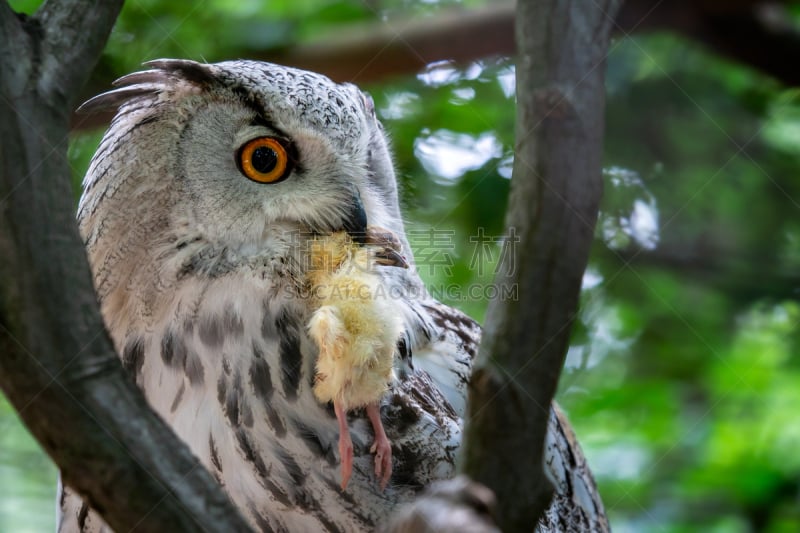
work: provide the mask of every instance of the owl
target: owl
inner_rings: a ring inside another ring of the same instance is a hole
[[[464,314],[433,299],[420,281],[405,234],[387,139],[371,99],[352,84],[337,84],[322,75],[267,63],[243,61],[203,64],[186,60],[159,60],[117,81],[118,88],[93,98],[82,107],[87,111],[118,110],[89,167],[77,215],[105,323],[123,363],[151,405],[202,462],[256,531],[370,531],[382,526],[395,508],[413,500],[426,485],[455,476],[471,368],[480,338],[480,327]],[[351,237],[356,254],[374,227],[393,234],[397,242],[389,248],[403,256],[405,265],[377,263],[367,266],[372,289],[390,295],[394,329],[389,347],[391,370],[382,384],[373,386],[373,408],[360,408],[356,402],[341,416],[320,390],[319,361],[330,345],[310,324],[322,305],[308,289],[315,242],[341,233]],[[558,493],[539,529],[606,530],[605,515],[581,453],[561,413],[552,410],[546,461]],[[60,495],[59,531],[108,531],[99,515],[67,486]],[[390,446],[390,478],[383,480],[370,451],[380,425]],[[346,491],[340,487],[342,421],[351,440],[350,476]]]

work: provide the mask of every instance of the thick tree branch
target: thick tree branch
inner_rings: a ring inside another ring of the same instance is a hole
[[[122,0],[100,1],[96,0],[47,0],[34,16],[42,31],[38,54],[41,64],[39,71],[39,88],[43,95],[47,95],[52,103],[69,108],[91,73],[107,40],[123,4]]]
[[[518,299],[490,302],[482,343],[470,387],[469,413],[464,451],[465,473],[494,490],[498,500],[500,524],[504,531],[530,531],[551,500],[552,489],[544,474],[542,458],[551,402],[557,386],[577,306],[583,272],[587,264],[602,188],[601,165],[604,122],[604,83],[605,57],[618,1],[588,2],[563,2],[556,0],[519,0],[516,22],[516,37],[519,51],[517,66],[517,117],[515,161],[506,223],[510,234],[518,237],[513,258],[507,255],[495,282],[498,286],[518,287]]]
[[[399,22],[377,24],[365,31],[341,32],[339,38],[295,47],[284,52],[269,54],[253,50],[254,54],[267,60],[325,73],[333,79],[361,83],[404,73],[420,72],[429,63],[442,60],[450,60],[461,63],[485,57],[513,54],[515,49],[513,29],[514,6],[513,2],[496,2],[484,7],[470,10],[446,11],[435,18],[411,19]]]
[[[11,69],[2,74],[8,80],[24,80],[27,72],[31,68],[28,58],[18,53],[18,49],[31,49],[31,42],[30,36],[24,29],[24,19],[19,18],[6,2],[2,1],[0,5],[0,61],[4,68]]]
[[[416,73],[433,61],[450,60],[461,63],[497,55],[513,55],[516,50],[512,37],[514,29],[514,3],[493,3],[480,10],[445,12],[436,18],[392,24],[380,24],[367,31],[341,32],[349,37],[301,45],[278,53],[261,50],[243,50],[244,56],[284,63],[325,73],[334,79],[344,81],[370,82],[394,75]],[[758,69],[788,85],[800,85],[800,72],[792,59],[800,54],[800,31],[790,23],[790,17],[781,6],[788,0],[626,0],[621,7],[612,30],[618,35],[626,35],[634,32],[664,30],[677,32],[708,46],[721,55]]]
[[[30,430],[61,469],[64,481],[83,495],[114,529],[152,531],[246,531],[247,525],[190,451],[150,409],[138,389],[124,372],[107,335],[97,305],[88,265],[75,221],[66,151],[68,130],[66,102],[71,102],[95,62],[121,2],[49,2],[42,14],[32,18],[16,16],[3,1],[0,5],[0,141],[0,380],[0,385]],[[86,18],[76,29],[64,26],[76,23],[71,8]]]

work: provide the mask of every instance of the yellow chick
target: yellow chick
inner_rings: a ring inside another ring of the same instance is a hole
[[[322,402],[332,401],[339,426],[339,448],[342,472],[341,488],[345,489],[352,472],[353,450],[347,422],[347,411],[364,406],[376,438],[370,450],[375,455],[375,470],[383,490],[390,479],[392,467],[391,447],[380,418],[379,403],[393,377],[393,361],[398,339],[403,331],[403,322],[388,293],[381,289],[381,279],[374,269],[376,265],[408,267],[400,253],[400,243],[392,232],[369,228],[364,245],[358,244],[345,231],[315,238],[311,243],[309,268],[307,278],[313,301],[314,310],[308,324],[308,332],[319,348],[314,389],[315,397]]]

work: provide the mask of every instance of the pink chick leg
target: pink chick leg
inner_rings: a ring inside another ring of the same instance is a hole
[[[375,471],[380,483],[381,490],[384,490],[391,476],[392,470],[392,452],[390,442],[386,434],[381,420],[379,406],[377,403],[371,403],[366,406],[366,411],[374,431],[375,437],[374,443],[370,449],[370,453],[375,453]]]
[[[352,472],[353,458],[353,448],[347,423],[347,416],[346,411],[339,401],[334,401],[334,409],[339,425],[339,449],[341,465],[341,473],[342,477],[341,486],[341,490],[345,490]]]

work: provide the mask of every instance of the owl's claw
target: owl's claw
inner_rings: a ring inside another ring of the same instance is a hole
[[[380,265],[397,267],[408,268],[409,266],[405,258],[395,251],[387,248],[375,251],[373,255],[376,263]]]
[[[365,239],[366,244],[376,247],[372,254],[377,264],[404,268],[408,268],[409,264],[402,254],[402,243],[396,234],[389,230],[373,226],[367,228]]]

